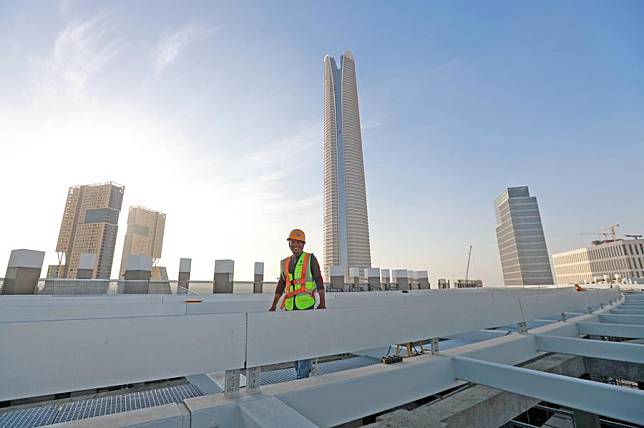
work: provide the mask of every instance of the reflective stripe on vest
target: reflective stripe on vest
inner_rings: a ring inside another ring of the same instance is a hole
[[[285,294],[282,303],[281,308],[288,311],[296,309],[302,310],[311,308],[315,303],[314,293],[316,288],[316,284],[312,278],[311,269],[310,253],[303,252],[298,259],[293,274],[289,273],[291,257],[282,260],[281,269],[285,279]]]

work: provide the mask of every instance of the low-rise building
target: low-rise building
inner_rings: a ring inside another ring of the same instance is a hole
[[[438,279],[437,283],[438,285],[438,289],[448,289],[453,288],[451,289],[462,288],[468,288],[483,287],[483,283],[482,280],[472,279],[456,279],[452,280],[446,279]]]
[[[644,239],[618,239],[612,240],[596,241],[589,247],[553,254],[554,267],[558,284],[590,283],[603,282],[618,282],[631,278],[644,278]]]

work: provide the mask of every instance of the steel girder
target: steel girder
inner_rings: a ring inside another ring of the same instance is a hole
[[[536,335],[536,345],[538,350],[546,352],[558,353],[593,358],[598,358],[626,362],[640,364],[644,364],[644,346],[640,344],[636,344],[585,339],[577,339],[573,338],[544,335]]]
[[[599,323],[583,322],[576,323],[580,335],[608,336],[613,337],[644,339],[644,326],[640,325],[620,324]]]
[[[459,379],[559,404],[564,406],[610,417],[634,423],[642,423],[644,419],[644,391],[632,389],[564,376],[464,357],[452,357],[455,376]]]

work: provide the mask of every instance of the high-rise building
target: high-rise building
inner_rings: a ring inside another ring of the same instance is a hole
[[[124,186],[109,182],[103,183],[70,187],[67,198],[56,249],[59,260],[59,265],[64,265],[61,270],[63,278],[76,278],[80,259],[82,252],[96,255],[92,278],[109,279],[111,272],[118,228],[118,220],[124,192]]]
[[[554,284],[550,262],[536,197],[530,196],[528,186],[507,188],[495,201],[497,226],[496,232],[505,286],[545,285]]]
[[[362,270],[371,266],[370,245],[363,155],[356,79],[355,64],[352,54],[346,51],[341,57],[339,68],[334,58],[327,55],[324,59],[324,87],[323,91],[324,119],[324,183],[323,202],[324,274],[329,277],[331,266],[342,266],[347,277],[349,267],[356,267]]]
[[[119,277],[123,277],[125,270],[125,263],[128,256],[135,255],[146,255],[152,257],[154,264],[161,257],[166,216],[165,214],[145,208],[137,206],[131,206],[128,211],[127,230],[125,237],[120,267],[119,273]]]
[[[553,255],[553,262],[558,285],[566,284],[604,282],[619,282],[625,279],[644,279],[644,239],[618,239],[614,240],[595,241],[592,246],[559,253]]]

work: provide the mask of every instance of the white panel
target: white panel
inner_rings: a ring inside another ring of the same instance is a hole
[[[81,253],[80,256],[79,264],[78,265],[78,269],[91,270],[95,269],[96,263],[96,254],[90,253]]]
[[[131,255],[126,258],[125,267],[125,271],[151,271],[152,265],[152,257],[147,255]]]
[[[264,263],[262,262],[255,262],[254,265],[254,274],[257,275],[263,275],[264,273]]]
[[[0,322],[36,321],[53,320],[67,320],[101,318],[116,318],[132,316],[184,315],[186,314],[186,303],[164,304],[146,304],[134,303],[117,305],[107,304],[75,305],[68,305],[60,304],[44,306],[25,306],[5,307],[0,312]]]
[[[189,273],[191,270],[191,263],[192,259],[190,258],[180,258],[179,272],[182,273]]]
[[[372,348],[380,346],[435,337],[440,337],[521,321],[520,311],[506,312],[496,305],[490,294],[482,293],[473,293],[462,298],[437,298],[421,303],[406,303],[397,305],[358,307],[342,309],[248,314],[248,363],[249,367]],[[284,334],[285,325],[297,325],[298,329],[289,329],[288,334]],[[445,324],[447,318],[451,323]]]
[[[519,298],[524,315],[526,321],[531,321],[545,316],[561,314],[563,312],[571,312],[577,310],[585,311],[586,305],[585,299],[581,299],[582,296],[569,293],[567,294],[556,294],[534,295]]]
[[[244,367],[245,314],[220,314],[216,315],[142,317],[13,323],[0,323],[0,362],[12,370],[0,370],[0,401],[57,393],[197,374]]]
[[[350,267],[349,270],[349,276],[353,278],[359,276],[359,268],[355,267]]]
[[[381,275],[383,280],[389,280],[390,278],[390,269],[381,269]]]
[[[11,251],[9,261],[7,267],[10,268],[24,267],[27,268],[41,268],[44,260],[45,252],[41,251],[32,250],[26,249],[17,249]]]
[[[215,273],[234,273],[234,261],[232,260],[227,259],[223,260],[215,260]]]

